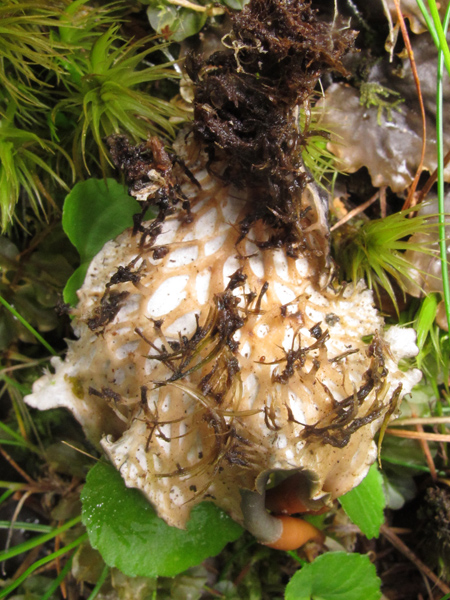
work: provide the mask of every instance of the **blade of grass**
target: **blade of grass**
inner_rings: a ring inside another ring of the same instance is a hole
[[[297,562],[302,566],[305,566],[307,563],[307,561],[300,558],[295,551],[287,551],[286,553],[293,559]]]
[[[441,269],[445,308],[448,328],[450,328],[450,290],[447,261],[445,221],[444,178],[444,145],[443,117],[444,113],[443,100],[443,87],[444,61],[450,75],[450,55],[448,45],[446,41],[446,34],[450,19],[450,5],[448,6],[445,14],[443,27],[439,20],[439,16],[434,0],[429,0],[429,3],[435,25],[439,35],[440,45],[438,56],[437,88],[436,93],[436,128],[438,159],[438,178],[437,182],[438,188],[439,224],[439,243],[441,262]],[[439,23],[440,29],[436,20],[436,13]],[[449,60],[446,60],[447,55]]]
[[[106,564],[94,588],[89,596],[87,600],[94,600],[98,594],[109,572],[109,568]]]
[[[28,531],[49,533],[53,530],[52,526],[40,524],[31,523],[15,521],[12,525],[10,521],[0,520],[0,529],[22,529]]]
[[[400,460],[390,457],[386,457],[382,455],[381,458],[382,463],[386,463],[395,465],[405,467],[409,469],[418,471],[426,473],[430,473],[430,469],[425,466],[417,464],[411,464],[404,461]],[[438,471],[438,476],[445,476],[446,473],[442,471]]]
[[[17,447],[26,448],[26,444],[13,440],[5,439],[0,437],[0,444],[3,445],[15,446]]]
[[[36,546],[43,544],[72,527],[81,522],[81,516],[78,516],[70,520],[60,527],[52,530],[52,531],[41,536],[36,537],[11,548],[9,550],[0,552],[0,561],[4,561],[30,550]]]
[[[423,1],[424,0],[415,0],[418,6],[421,11],[427,26],[429,32],[432,37],[437,48],[440,45],[438,36],[434,25],[433,20],[427,10]]]
[[[69,571],[72,565],[73,556],[72,554],[66,562],[63,568],[56,579],[52,583],[45,594],[42,596],[41,600],[49,600],[53,594],[58,588],[65,578]]]
[[[27,486],[27,484],[14,482],[0,481],[0,488],[8,488],[8,491],[12,491],[12,492],[24,490]]]
[[[0,592],[0,599],[4,598],[20,585],[24,581],[35,571],[39,568],[72,550],[78,546],[88,538],[88,534],[84,533],[75,540],[62,548],[56,552],[54,552],[48,556],[37,561],[32,565],[19,577],[5,589]]]
[[[7,425],[0,421],[0,429],[4,431],[8,435],[12,437],[16,444],[27,448],[31,451],[37,453],[41,453],[38,447],[24,439],[23,436],[16,432]],[[1,440],[0,443],[4,444],[12,442],[9,440]]]
[[[7,489],[0,497],[0,507],[3,502],[4,502],[12,495],[15,493],[15,490],[11,489]]]
[[[13,379],[4,374],[0,374],[0,381],[4,381],[9,385],[17,389],[22,393],[20,394],[26,395],[30,393],[32,389],[28,386],[23,385],[19,383]]]
[[[428,3],[435,28],[436,32],[439,42],[440,50],[448,73],[450,74],[450,51],[446,39],[446,35],[448,24],[447,20],[447,25],[445,24],[447,17],[448,11],[448,7],[444,19],[444,24],[441,23],[440,16],[438,10],[435,0],[428,0]]]
[[[4,306],[19,320],[21,324],[25,326],[30,332],[53,356],[57,356],[57,353],[48,343],[19,313],[0,295],[0,303]]]

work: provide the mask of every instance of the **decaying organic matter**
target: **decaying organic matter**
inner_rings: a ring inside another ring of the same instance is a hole
[[[253,0],[235,19],[226,49],[203,62],[193,58],[189,70],[196,83],[195,120],[192,130],[181,133],[171,155],[157,139],[132,149],[122,137],[110,139],[114,161],[128,176],[131,192],[144,206],[133,227],[111,242],[93,259],[81,291],[73,327],[79,340],[70,344],[65,362],[54,359],[55,372],[38,380],[27,403],[38,407],[67,406],[81,422],[91,440],[100,444],[129,485],[141,489],[167,523],[183,528],[193,506],[204,499],[217,503],[265,543],[277,544],[286,520],[267,514],[263,497],[272,477],[298,476],[291,480],[305,509],[315,510],[358,484],[377,455],[373,437],[395,410],[401,398],[420,378],[419,371],[401,372],[398,360],[416,353],[413,331],[396,329],[391,336],[373,306],[372,293],[361,283],[356,286],[337,286],[329,258],[326,201],[303,168],[300,157],[302,138],[297,127],[297,103],[306,101],[323,67],[339,67],[339,58],[354,35],[348,31],[342,38],[317,20],[308,2],[289,0]],[[145,222],[143,215],[150,204],[160,211],[154,220]],[[389,343],[401,337],[399,348]]]
[[[226,167],[218,169],[225,183],[231,182],[239,187],[246,186],[254,190],[252,198],[255,208],[240,225],[243,236],[253,222],[261,219],[277,231],[266,246],[279,247],[284,246],[289,255],[296,256],[307,251],[296,223],[302,218],[299,201],[309,179],[301,165],[301,153],[306,139],[307,131],[302,135],[299,130],[299,105],[307,111],[309,99],[322,72],[330,68],[346,73],[339,60],[353,43],[356,33],[348,29],[338,32],[318,20],[310,2],[268,0],[254,0],[242,11],[232,16],[233,30],[222,40],[228,49],[216,52],[205,60],[198,56],[188,56],[186,68],[195,85],[193,130],[195,138],[205,145],[211,169],[218,162],[224,161]]]

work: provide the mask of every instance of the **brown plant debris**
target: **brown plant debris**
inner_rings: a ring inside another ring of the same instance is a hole
[[[356,34],[352,30],[337,31],[317,18],[310,2],[294,0],[253,0],[241,11],[232,15],[232,32],[222,40],[227,49],[215,53],[206,60],[199,56],[189,55],[186,65],[188,73],[195,83],[194,116],[195,137],[207,146],[211,169],[216,161],[226,161],[226,168],[221,174],[225,180],[241,186],[248,185],[255,188],[253,220],[262,218],[272,226],[279,226],[285,231],[277,240],[299,237],[296,226],[301,219],[303,208],[298,201],[307,182],[307,176],[302,168],[301,153],[305,140],[298,128],[298,106],[306,103],[321,75],[330,68],[345,74],[340,59],[353,44]],[[243,235],[248,227],[249,221],[242,224]]]

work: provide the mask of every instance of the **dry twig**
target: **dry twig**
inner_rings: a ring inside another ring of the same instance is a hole
[[[450,442],[450,434],[441,434],[416,431],[397,429],[388,429],[385,433],[397,437],[412,439],[432,441],[441,442]]]
[[[334,225],[330,228],[330,232],[334,231],[356,216],[365,210],[375,202],[379,198],[380,194],[380,189],[375,194],[364,203],[348,212],[347,214]]]
[[[383,524],[381,527],[381,532],[388,541],[409,560],[429,579],[445,594],[450,593],[450,588],[435,575],[432,570],[419,559],[408,547],[387,525]]]
[[[415,193],[423,167],[423,162],[425,154],[426,144],[426,116],[420,82],[418,75],[414,56],[406,26],[401,10],[400,4],[400,0],[394,0],[395,5],[404,43],[407,50],[417,91],[421,114],[422,122],[422,141],[421,156],[415,177],[410,187],[407,198],[403,206],[404,210],[416,204]]]

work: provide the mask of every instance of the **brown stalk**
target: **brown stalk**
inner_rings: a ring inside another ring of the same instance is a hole
[[[26,491],[23,495],[19,500],[16,506],[11,520],[7,538],[5,546],[5,550],[9,549],[11,543],[14,525],[17,519],[24,504],[28,498],[34,492],[30,491]],[[4,574],[4,562],[3,560],[2,565],[3,576]]]
[[[430,470],[430,473],[433,480],[436,481],[437,477],[437,473],[431,453],[429,448],[427,439],[423,438],[420,438],[419,441],[421,445],[427,463]],[[425,433],[422,424],[416,424],[416,428],[417,432],[423,434]],[[444,435],[443,433],[439,435]]]
[[[400,418],[390,424],[390,427],[406,426],[411,425],[429,425],[450,424],[450,417],[446,416],[434,416],[432,417],[420,417]]]
[[[387,208],[386,191],[386,187],[384,186],[379,190],[380,196],[380,208],[381,218],[385,218],[387,214]]]
[[[87,452],[82,450],[66,441],[62,440],[62,443],[67,446],[81,454],[84,455],[97,462],[99,462],[100,459]]]
[[[399,551],[418,568],[419,571],[427,577],[445,594],[450,593],[450,588],[435,575],[432,570],[419,559],[408,547],[387,525],[383,524],[380,530],[384,537]]]
[[[35,547],[29,552],[13,575],[12,578],[13,581],[19,577],[36,561],[42,548],[42,544]]]
[[[407,50],[416,87],[418,96],[422,120],[422,143],[421,156],[417,170],[413,181],[410,187],[407,198],[403,206],[403,210],[415,205],[418,202],[414,198],[415,193],[423,167],[426,145],[426,116],[420,82],[418,75],[414,56],[406,26],[400,7],[400,0],[394,0],[395,5],[404,43]]]
[[[334,225],[330,228],[330,232],[334,231],[343,225],[355,216],[356,216],[365,210],[375,202],[379,198],[380,194],[380,190],[378,190],[372,197],[362,204],[348,212],[347,214]]]
[[[432,441],[441,442],[450,442],[450,434],[441,434],[415,431],[396,429],[388,429],[385,433],[397,437],[412,439]]]
[[[417,203],[421,203],[427,195],[436,181],[437,180],[438,172],[437,167],[429,177],[426,183],[422,189],[419,193]],[[444,168],[447,166],[450,160],[450,149],[446,154],[444,158]]]
[[[34,487],[38,487],[38,484],[21,468],[9,454],[5,451],[0,444],[0,453],[10,464],[14,468],[30,485]]]

